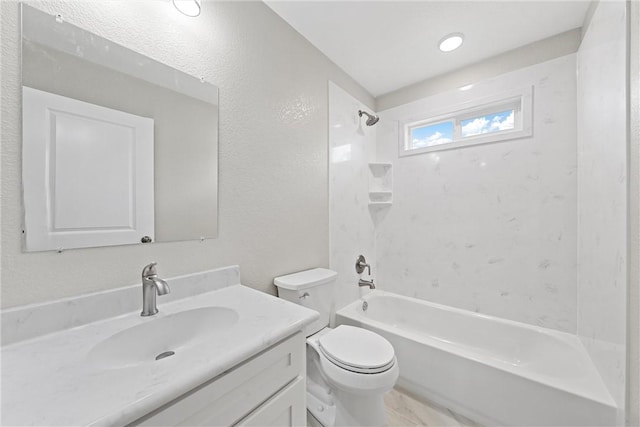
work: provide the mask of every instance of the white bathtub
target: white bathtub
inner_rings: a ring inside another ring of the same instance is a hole
[[[381,291],[374,291],[361,299],[336,312],[336,323],[358,326],[375,331],[390,341],[395,349],[400,369],[398,386],[486,425],[539,426],[567,426],[616,425],[616,406],[577,336],[497,318]],[[363,312],[363,301],[367,302],[368,308]]]

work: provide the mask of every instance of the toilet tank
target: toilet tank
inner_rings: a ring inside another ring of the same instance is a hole
[[[306,327],[304,331],[307,337],[330,325],[329,324],[330,317],[334,309],[334,286],[337,276],[336,272],[328,269],[320,268],[315,268],[275,278],[274,283],[278,290],[279,297],[294,303],[301,305],[319,312],[320,316],[318,320]]]

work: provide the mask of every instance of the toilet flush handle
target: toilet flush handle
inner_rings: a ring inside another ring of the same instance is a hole
[[[299,296],[299,299],[303,300],[308,298],[310,296],[308,292],[304,292],[303,295]]]

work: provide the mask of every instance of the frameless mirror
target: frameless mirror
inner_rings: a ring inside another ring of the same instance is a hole
[[[23,157],[23,183],[25,218],[25,251],[32,251],[211,238],[217,237],[218,88],[203,80],[186,74],[53,16],[23,4],[22,9]]]

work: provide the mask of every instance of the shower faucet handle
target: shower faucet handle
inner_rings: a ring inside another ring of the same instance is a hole
[[[367,263],[365,258],[363,255],[359,255],[356,261],[355,267],[356,271],[359,275],[363,273],[365,268],[367,269],[368,273],[368,275],[371,275],[370,265]]]

